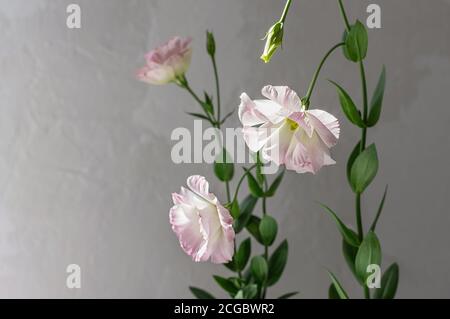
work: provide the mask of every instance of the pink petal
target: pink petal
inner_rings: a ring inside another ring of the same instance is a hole
[[[281,165],[285,163],[285,157],[294,134],[294,132],[290,127],[289,123],[283,122],[271,128],[272,132],[266,142],[262,150],[262,155],[264,159],[272,161],[277,165]]]
[[[239,113],[238,111],[239,118],[241,122],[244,127],[249,127],[262,124],[269,121],[268,119],[256,109],[256,104],[250,98],[246,93],[242,93],[240,99],[241,99],[241,103],[239,107]]]
[[[200,196],[206,200],[212,202],[216,201],[216,197],[213,194],[209,193],[209,184],[205,177],[199,175],[195,175],[190,177],[187,179],[187,184],[190,189],[191,190],[196,194]]]
[[[271,129],[265,125],[262,127],[244,127],[242,130],[243,138],[247,146],[252,152],[256,153],[262,149],[272,133]]]
[[[265,86],[262,90],[262,94],[267,98],[275,102],[280,105],[284,110],[287,117],[291,112],[300,111],[301,109],[301,101],[296,92],[292,90],[286,86],[274,86],[268,85],[270,86]]]
[[[200,231],[200,219],[194,208],[186,205],[174,205],[169,212],[170,222],[183,250],[195,260],[199,261],[201,258],[200,250],[204,244],[204,239],[202,234]]]
[[[328,147],[332,147],[337,144],[339,138],[340,132],[340,128],[338,120],[334,116],[327,112],[320,110],[308,110],[307,114],[311,124],[318,133],[320,137]]]
[[[331,165],[336,163],[330,157],[329,149],[317,134],[313,134],[311,138],[304,131],[300,130],[296,134],[294,139],[293,139],[286,156],[286,168],[290,170],[294,170],[299,173],[309,172],[315,174],[325,165]]]

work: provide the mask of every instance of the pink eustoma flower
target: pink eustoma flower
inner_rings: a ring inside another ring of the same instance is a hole
[[[177,236],[183,250],[196,262],[204,262],[209,260],[213,263],[220,264],[231,261],[234,251],[234,243],[235,233],[233,227],[233,219],[228,210],[223,207],[214,194],[209,193],[209,184],[203,176],[190,176],[187,181],[188,189],[182,187],[181,192],[172,194],[174,206],[170,209],[170,221],[173,230]]]
[[[147,65],[140,69],[137,73],[138,79],[149,84],[161,85],[176,81],[177,77],[183,76],[188,69],[191,61],[192,53],[192,48],[190,47],[191,39],[189,38],[174,37],[166,43],[150,52],[146,56]]]
[[[340,131],[339,122],[333,115],[321,110],[307,110],[303,107],[300,99],[296,93],[287,86],[267,86],[262,89],[262,95],[268,99],[262,100],[251,100],[245,92],[241,96],[241,103],[239,107],[239,117],[243,126],[243,135],[247,145],[251,151],[256,152],[260,151],[264,159],[274,162],[278,165],[285,165],[287,169],[302,173],[309,172],[315,174],[324,166],[336,164],[330,155],[330,149],[338,142]]]

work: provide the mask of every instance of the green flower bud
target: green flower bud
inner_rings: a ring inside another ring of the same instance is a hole
[[[283,37],[284,29],[284,23],[282,22],[278,22],[274,25],[273,25],[267,33],[264,39],[266,39],[266,43],[263,54],[260,58],[266,63],[270,62],[271,59],[274,54],[278,48],[282,46]]]
[[[215,55],[216,47],[214,36],[212,32],[207,31],[207,51],[210,56],[214,56]]]

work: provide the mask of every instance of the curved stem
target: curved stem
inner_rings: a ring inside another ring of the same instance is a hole
[[[247,175],[247,172],[243,174],[238,183],[234,196],[233,201],[236,201],[237,199],[238,194],[241,186],[244,180]],[[255,167],[256,169],[257,164],[252,165],[247,171],[252,171]]]
[[[317,82],[317,80],[322,68],[329,57],[336,49],[346,44],[342,42],[338,44],[337,44],[330,49],[326,54],[320,63],[314,75],[309,87],[308,91],[304,100],[304,102],[307,108],[309,105],[310,99],[312,95],[315,86]]]

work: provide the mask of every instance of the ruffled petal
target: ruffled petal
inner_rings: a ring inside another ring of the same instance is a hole
[[[325,111],[319,110],[308,110],[306,112],[311,124],[320,137],[326,145],[330,148],[336,145],[338,141],[340,133],[340,126],[337,118]]]
[[[186,205],[176,205],[171,208],[169,215],[170,222],[183,250],[196,261],[199,261],[204,253],[201,250],[205,243],[204,238],[200,230],[200,217],[194,207]]]
[[[216,198],[213,194],[209,193],[209,184],[205,177],[199,175],[195,175],[190,177],[187,179],[187,184],[190,190],[192,191],[199,196],[200,196],[204,199],[211,202],[216,202]]]
[[[241,122],[244,127],[249,127],[253,126],[260,125],[269,121],[262,113],[258,111],[255,103],[246,93],[242,93],[240,97],[241,101],[238,114]]]
[[[286,157],[286,168],[290,170],[294,170],[299,173],[309,172],[315,174],[324,166],[335,164],[334,160],[330,156],[329,149],[317,134],[315,132],[311,138],[303,130],[299,130],[292,141]]]
[[[265,86],[262,90],[262,95],[271,100],[275,102],[282,107],[285,113],[286,117],[291,113],[301,110],[301,101],[296,92],[286,86],[274,86],[268,85],[270,86]]]
[[[234,243],[235,233],[233,229],[233,220],[228,210],[226,210],[223,206],[219,204],[215,213],[211,215],[208,219],[209,225],[204,225],[205,231],[207,228],[208,239],[208,243],[204,258],[210,259],[212,263],[221,264],[231,261],[234,253]]]

